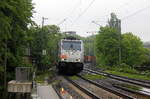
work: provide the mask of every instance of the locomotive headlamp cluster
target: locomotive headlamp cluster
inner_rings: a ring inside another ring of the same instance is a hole
[[[63,61],[68,60],[63,58],[61,60]]]
[[[61,60],[63,61],[67,59],[67,55],[60,55]]]
[[[75,60],[78,62],[82,61],[80,59],[80,58]]]
[[[60,55],[61,60],[62,59],[66,59],[67,57],[67,55]]]

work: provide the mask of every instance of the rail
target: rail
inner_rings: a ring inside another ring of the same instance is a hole
[[[104,84],[101,84],[91,80],[85,78],[80,75],[77,75],[78,77],[94,85],[107,91],[117,95],[126,99],[137,99],[133,97],[128,95],[129,94],[122,93],[119,91],[115,89],[109,88],[108,86],[104,86]]]
[[[64,78],[76,87],[82,91],[89,96],[94,99],[102,99],[96,95],[96,94],[85,88],[79,85],[79,84],[72,80],[67,77]]]
[[[55,91],[57,94],[59,98],[59,99],[63,99],[59,92],[56,88],[55,86],[52,86]]]
[[[139,91],[132,90],[125,87],[119,86],[121,85],[116,85],[114,84],[113,86],[120,89],[130,92],[135,93],[146,96],[148,96],[149,98],[150,94],[150,93],[146,91],[139,90]]]
[[[85,72],[86,71],[100,75],[101,75],[114,79],[125,82],[130,83],[144,87],[149,88],[150,88],[150,82],[149,81],[145,81],[136,79],[128,78],[129,77],[120,76],[108,73],[100,71],[95,71],[88,69],[84,68]]]

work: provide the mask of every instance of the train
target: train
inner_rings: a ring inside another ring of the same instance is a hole
[[[84,50],[83,41],[74,37],[67,37],[62,39],[61,39],[59,43],[59,53],[58,51],[59,55],[58,53],[59,57],[58,66],[57,65],[58,69],[58,72],[62,74],[73,75],[74,75],[81,72],[83,70],[84,64]]]
[[[96,57],[94,56],[93,56],[88,55],[84,56],[84,63],[96,63]]]

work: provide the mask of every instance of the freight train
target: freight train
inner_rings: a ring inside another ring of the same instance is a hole
[[[57,66],[58,68],[58,72],[62,74],[73,75],[74,75],[82,71],[83,70],[84,62],[84,50],[83,41],[75,38],[73,37],[66,37],[68,38],[61,39],[59,45],[59,57],[58,66]]]

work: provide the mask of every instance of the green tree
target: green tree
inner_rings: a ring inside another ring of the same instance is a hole
[[[111,65],[109,66],[117,65],[118,63],[118,51],[119,45],[118,38],[119,34],[116,29],[109,27],[105,26],[107,27],[101,27],[99,32],[96,37],[96,46],[97,58],[97,62],[98,62],[102,65]]]
[[[145,48],[144,49],[143,44],[139,37],[136,36],[131,33],[126,33],[122,35],[122,45],[121,43],[122,47],[122,62],[127,64],[131,66],[135,66],[134,65],[136,66],[142,64],[146,58],[146,52],[147,52]]]
[[[54,67],[54,62],[55,64],[57,59],[58,53],[58,43],[61,37],[60,30],[60,28],[58,26],[54,25],[45,25],[47,26],[39,27],[30,27],[29,33],[30,32],[28,36],[29,40],[28,42],[29,42],[31,50],[31,54],[35,61],[37,66],[38,70],[45,70],[46,68],[50,68],[51,65],[52,67],[52,63]],[[46,55],[43,55],[43,50],[47,51],[46,52]]]
[[[58,58],[58,53],[59,47],[58,49],[59,42],[62,37],[62,34],[60,32],[60,28],[58,26],[54,25],[51,25],[47,26],[47,27],[49,31],[48,40],[48,46],[47,47],[48,53],[50,57],[50,59],[49,59],[51,63],[51,65],[56,65]]]
[[[146,48],[145,47],[145,52],[146,52],[145,56],[145,60],[144,61],[141,65],[142,66],[146,66],[150,67],[150,50]]]
[[[14,79],[14,71],[15,67],[20,66],[22,66],[24,53],[24,49],[26,45],[26,30],[28,29],[28,25],[33,22],[31,20],[33,7],[31,1],[32,0],[1,0],[0,3],[0,41],[0,79],[0,84],[2,88],[0,88],[0,92],[3,92],[3,79],[4,75],[3,71],[5,55],[6,53],[7,57],[7,80]],[[7,51],[5,47],[5,46],[7,45]],[[2,96],[1,94],[0,96]]]

